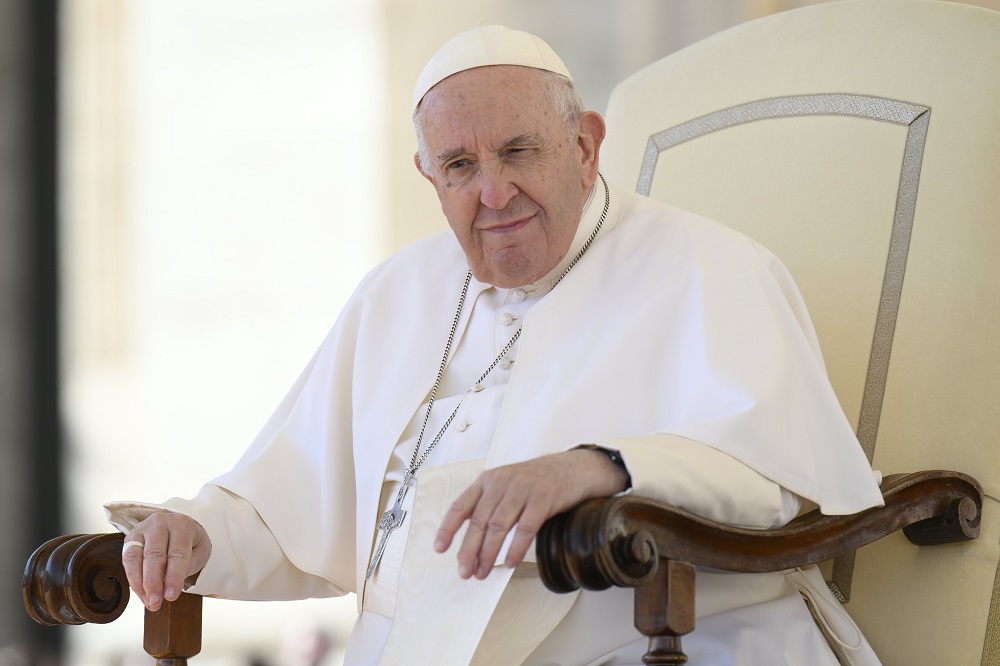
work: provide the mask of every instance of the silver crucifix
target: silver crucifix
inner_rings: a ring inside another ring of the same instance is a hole
[[[394,530],[402,525],[406,511],[402,509],[401,504],[408,487],[405,482],[400,488],[393,506],[391,509],[383,513],[377,526],[381,534],[379,543],[366,574],[366,580],[370,579],[376,569],[385,549],[387,541],[390,535]]]

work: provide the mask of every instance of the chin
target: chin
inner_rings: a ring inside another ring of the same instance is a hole
[[[523,266],[516,266],[508,265],[496,269],[489,272],[492,279],[487,282],[497,287],[509,289],[523,286],[531,283],[543,275],[545,271],[539,272],[538,268]]]
[[[497,261],[487,263],[482,267],[485,279],[479,277],[474,269],[473,274],[482,282],[488,283],[500,288],[515,288],[529,284],[543,276],[548,271],[539,266],[541,262],[529,258],[520,253],[516,253],[516,256],[510,256],[515,253],[506,253],[509,255]]]
[[[487,280],[486,282],[498,288],[505,289],[510,289],[523,286],[531,282],[530,280],[520,280],[508,278],[501,278],[494,280]]]

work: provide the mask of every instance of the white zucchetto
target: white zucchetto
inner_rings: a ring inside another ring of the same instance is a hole
[[[478,67],[496,65],[517,65],[555,72],[572,80],[570,73],[562,61],[549,45],[535,35],[498,25],[475,27],[458,35],[447,42],[434,54],[425,66],[416,84],[413,95],[413,110],[415,110],[426,93],[439,82],[456,73]]]

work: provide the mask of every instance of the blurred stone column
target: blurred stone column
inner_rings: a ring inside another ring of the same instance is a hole
[[[55,661],[64,631],[36,626],[28,617],[21,603],[20,582],[25,562],[34,548],[59,533],[62,492],[59,419],[57,393],[58,370],[56,201],[57,185],[57,0],[0,0],[0,540],[0,664],[17,664],[29,651],[35,664]]]

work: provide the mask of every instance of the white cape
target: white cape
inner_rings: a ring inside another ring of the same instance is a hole
[[[701,442],[724,452],[831,514],[853,513],[882,503],[874,477],[830,386],[804,304],[787,271],[774,256],[749,239],[714,222],[638,196],[614,191],[606,230],[568,276],[526,314],[516,366],[507,387],[487,465],[493,467],[564,450],[576,444],[663,433]],[[301,570],[327,580],[332,593],[361,592],[378,516],[379,494],[391,450],[433,383],[467,265],[452,234],[447,232],[411,246],[372,271],[360,285],[309,365],[236,467],[212,482],[250,501],[290,562]],[[643,486],[655,485],[656,450],[643,452]],[[458,325],[459,337],[470,317],[467,307]],[[489,287],[473,281],[469,296]],[[657,493],[669,499],[669,487]]]

